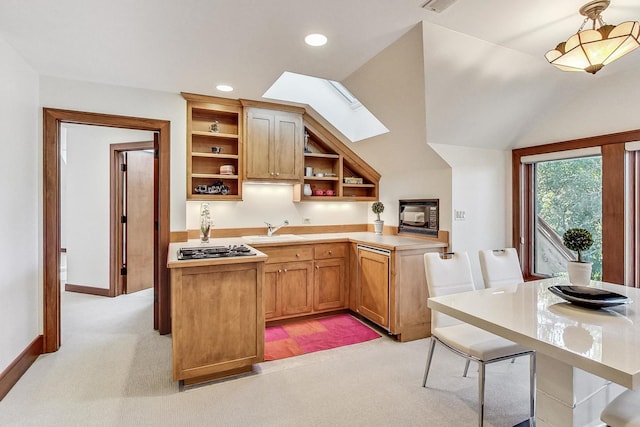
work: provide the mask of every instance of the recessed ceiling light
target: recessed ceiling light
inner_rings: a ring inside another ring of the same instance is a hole
[[[217,85],[216,88],[217,90],[225,92],[229,92],[233,91],[233,87],[228,85],[220,84],[221,85]]]
[[[314,34],[310,34],[305,37],[305,41],[308,45],[313,46],[322,46],[326,44],[327,42],[327,37],[322,34],[316,33]]]

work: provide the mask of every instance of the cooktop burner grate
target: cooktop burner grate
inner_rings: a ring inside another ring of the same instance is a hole
[[[245,256],[252,256],[257,254],[251,251],[251,249],[243,245],[233,245],[231,246],[218,246],[196,247],[185,247],[178,250],[177,256],[179,260],[195,259],[228,257]]]

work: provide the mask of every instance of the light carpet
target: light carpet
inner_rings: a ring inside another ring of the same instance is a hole
[[[429,388],[421,387],[428,339],[399,343],[387,336],[362,343],[259,364],[254,375],[182,391],[171,378],[171,336],[160,336],[152,328],[152,291],[144,291],[135,294],[111,298],[62,292],[62,317],[63,344],[58,352],[41,356],[0,403],[0,426],[361,426],[417,426],[448,427],[477,425],[477,372],[472,367],[468,378],[462,378],[464,360],[438,345],[429,380]],[[488,365],[487,370],[485,427],[512,426],[526,419],[528,412],[528,362],[520,357],[513,365],[509,361]]]

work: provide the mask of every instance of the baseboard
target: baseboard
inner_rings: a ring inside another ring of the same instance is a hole
[[[39,355],[43,354],[43,335],[38,335],[30,344],[0,375],[0,401],[4,398],[21,377],[35,361]]]
[[[110,293],[110,289],[106,288],[99,288],[87,286],[69,284],[65,284],[65,291],[70,292],[82,293],[100,296],[104,296],[108,297],[112,296]]]

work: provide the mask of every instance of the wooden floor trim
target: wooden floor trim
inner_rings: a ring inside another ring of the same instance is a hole
[[[69,284],[65,284],[65,291],[69,292],[73,292],[93,295],[110,297],[115,295],[111,295],[110,289],[106,288],[100,288],[88,286]]]
[[[43,335],[38,335],[30,344],[0,375],[0,401],[4,398],[21,377],[35,361],[39,355],[43,354]]]

